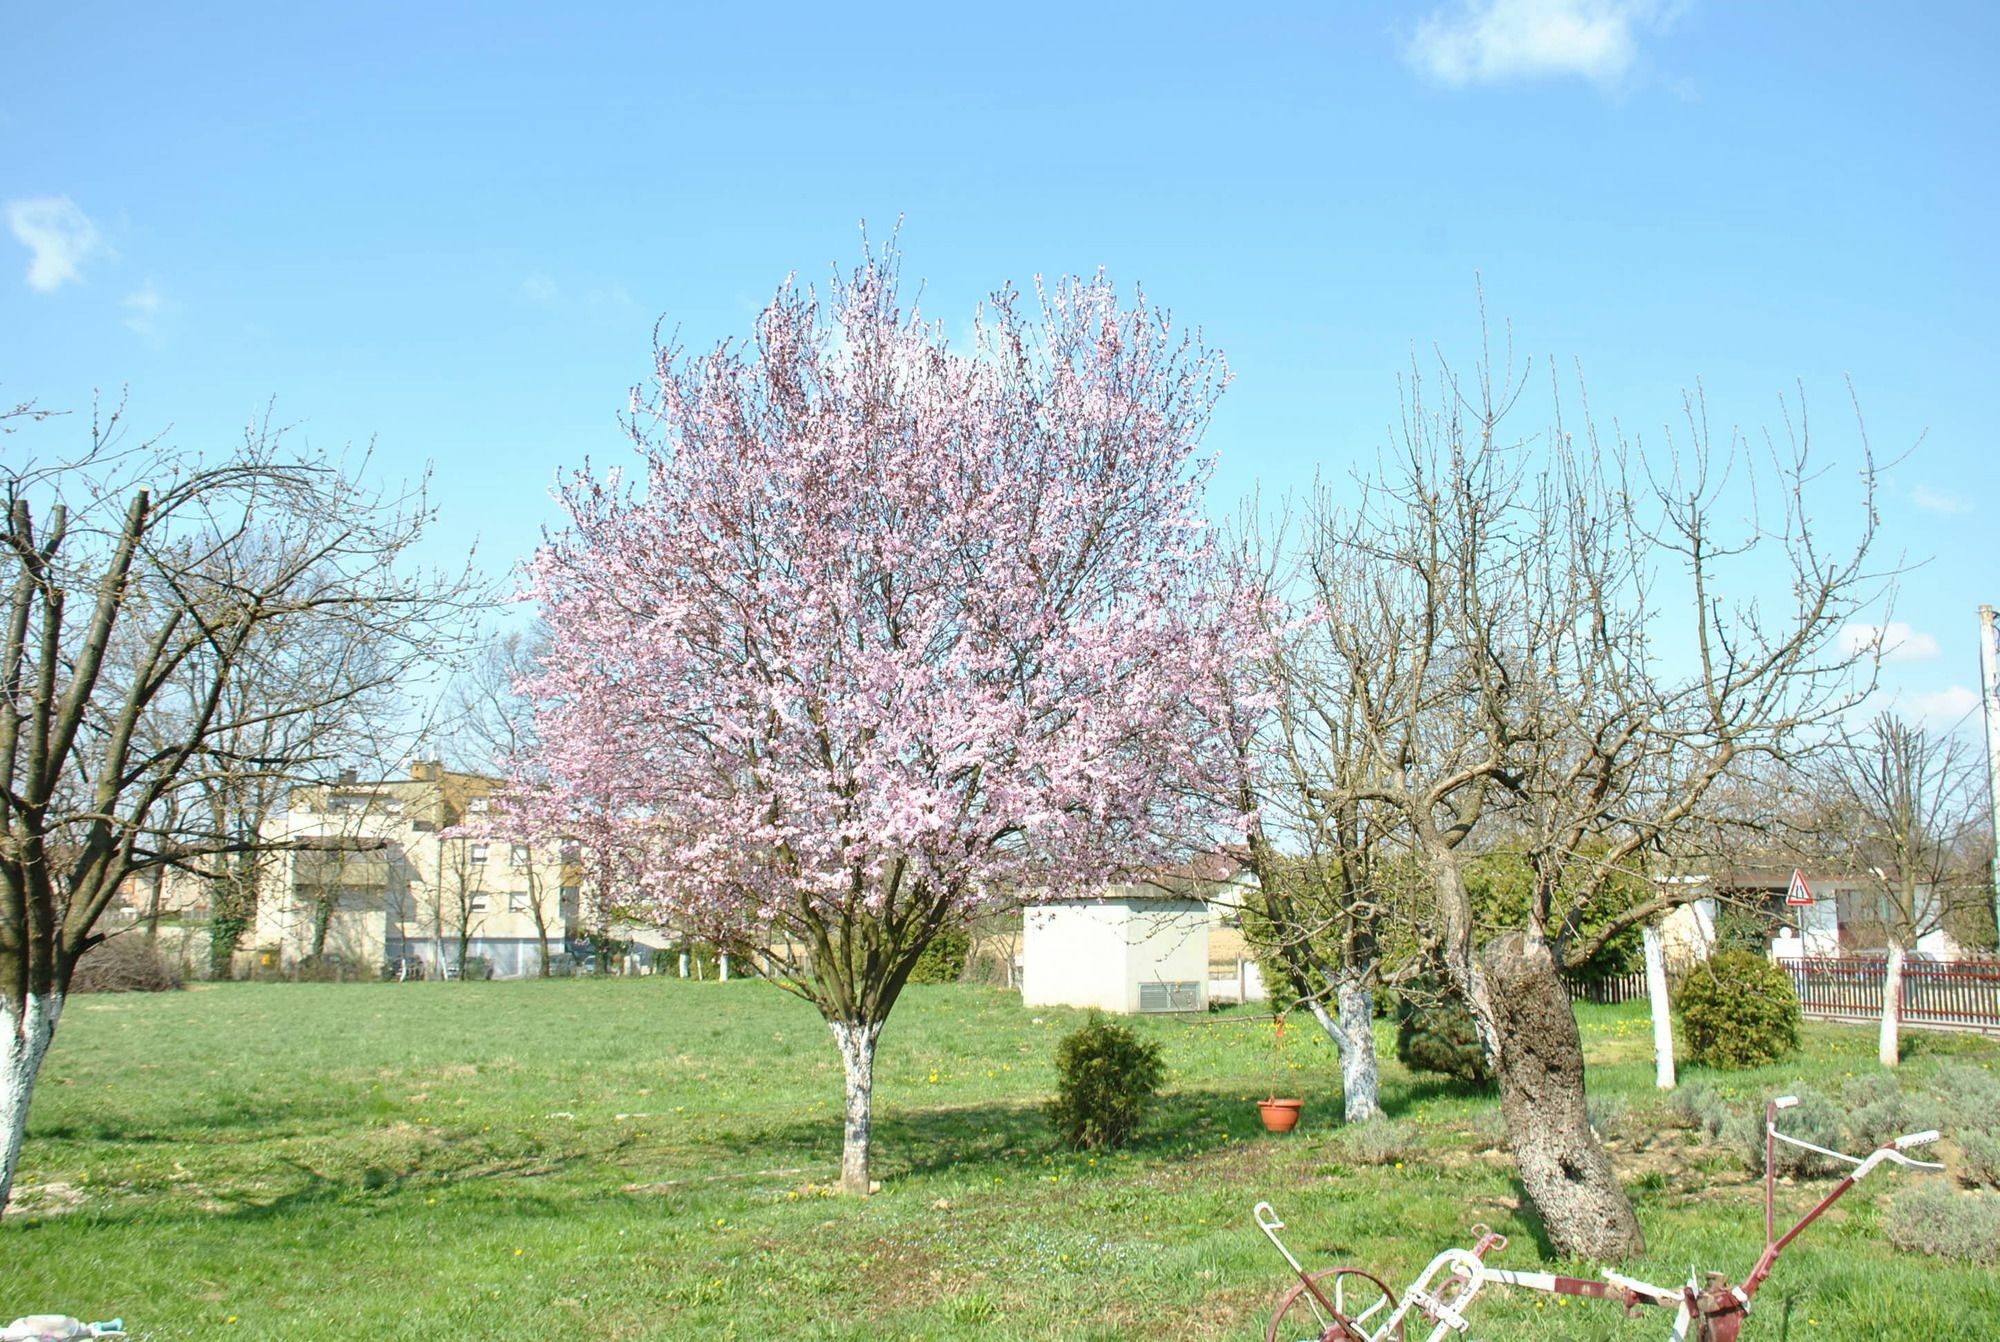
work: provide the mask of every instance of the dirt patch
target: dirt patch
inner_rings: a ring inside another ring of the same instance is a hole
[[[71,1183],[52,1181],[47,1183],[16,1186],[3,1215],[11,1217],[45,1217],[62,1215],[75,1211],[86,1203],[88,1196],[84,1189]]]

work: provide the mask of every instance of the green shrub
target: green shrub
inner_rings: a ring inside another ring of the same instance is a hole
[[[1410,1070],[1446,1076],[1469,1085],[1482,1086],[1490,1084],[1490,1076],[1471,1012],[1457,994],[1432,983],[1402,997],[1398,1005],[1397,1057]]]
[[[1941,1068],[1931,1079],[1930,1088],[1935,1102],[1939,1127],[1952,1134],[1991,1127],[2000,1122],[2000,1079],[1986,1069],[1955,1063]]]
[[[1730,1105],[1726,1098],[1709,1085],[1698,1083],[1682,1086],[1673,1092],[1668,1102],[1669,1108],[1702,1133],[1705,1140],[1712,1141],[1720,1137],[1730,1117]]]
[[[1798,1046],[1801,1010],[1789,975],[1760,956],[1746,952],[1721,952],[1690,971],[1682,982],[1675,1004],[1681,1019],[1688,1060],[1720,1068],[1745,1068],[1773,1062],[1794,1052]]]
[[[1614,1129],[1622,1125],[1630,1112],[1630,1102],[1626,1097],[1618,1095],[1588,1095],[1586,1101],[1588,1124],[1602,1138],[1613,1136]]]
[[[180,965],[161,955],[154,942],[130,931],[109,938],[86,952],[75,968],[69,989],[73,993],[89,993],[178,990],[184,986]]]
[[[1960,1132],[1958,1139],[1961,1149],[1961,1157],[1954,1172],[1961,1181],[1970,1185],[2000,1189],[2000,1131],[1989,1129],[1976,1129]]]
[[[1833,1150],[1844,1150],[1849,1144],[1843,1107],[1829,1098],[1802,1086],[1792,1089],[1800,1104],[1778,1114],[1778,1128],[1788,1135]],[[1729,1113],[1721,1129],[1721,1139],[1734,1148],[1748,1173],[1762,1176],[1766,1154],[1765,1101],[1758,1098],[1742,1111]],[[1832,1158],[1779,1141],[1773,1152],[1777,1173],[1788,1177],[1820,1177],[1852,1168]]]
[[[1885,1233],[1897,1247],[1955,1260],[1987,1263],[2000,1261],[2000,1195],[1980,1192],[1957,1193],[1944,1183],[1929,1183],[1897,1196],[1886,1219]]]
[[[1359,1164],[1388,1165],[1404,1160],[1423,1147],[1422,1135],[1412,1124],[1397,1120],[1380,1119],[1348,1126],[1340,1132],[1340,1144],[1349,1156]]]
[[[1852,1150],[1872,1149],[1896,1137],[1933,1125],[1929,1107],[1904,1094],[1895,1075],[1885,1072],[1865,1073],[1843,1086],[1841,1098],[1847,1112],[1846,1124]]]
[[[1717,953],[1735,951],[1764,955],[1783,920],[1761,908],[1751,908],[1731,902],[1724,902],[1715,915],[1713,950]]]
[[[1132,1137],[1157,1094],[1165,1075],[1160,1044],[1140,1039],[1125,1027],[1106,1020],[1094,1010],[1084,1025],[1061,1040],[1056,1051],[1057,1095],[1047,1106],[1048,1119],[1062,1141],[1072,1149],[1106,1149],[1125,1145]]]
[[[959,982],[964,973],[971,942],[969,934],[963,930],[951,929],[936,933],[921,952],[908,979],[911,984],[943,984]]]

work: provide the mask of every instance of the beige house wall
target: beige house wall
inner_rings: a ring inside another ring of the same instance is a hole
[[[419,763],[410,779],[315,785],[294,790],[288,810],[267,825],[265,834],[281,847],[264,867],[251,949],[290,963],[310,953],[315,922],[322,898],[333,898],[324,950],[370,966],[401,955],[421,958],[433,969],[456,961],[463,930],[469,955],[487,957],[501,974],[538,974],[543,946],[535,912],[539,905],[551,955],[561,953],[566,929],[576,921],[577,868],[560,851],[446,833],[457,826],[476,826],[500,786],[499,781]]]

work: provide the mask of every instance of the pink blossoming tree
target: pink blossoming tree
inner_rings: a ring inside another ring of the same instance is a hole
[[[962,349],[899,302],[893,251],[834,281],[827,303],[788,282],[758,318],[753,343],[726,343],[701,356],[659,348],[655,390],[634,400],[640,472],[580,472],[560,490],[571,528],[539,554],[531,573],[550,628],[539,728],[546,767],[575,807],[619,825],[630,880],[663,919],[752,956],[760,971],[821,1010],[846,1064],[843,1189],[868,1192],[872,1079],[877,1038],[918,956],[938,932],[1009,901],[1081,894],[1218,834],[1214,787],[1230,751],[1209,724],[1222,648],[1203,586],[1210,555],[1195,448],[1226,377],[1223,363],[1142,299],[1124,307],[1103,278],[1038,289],[1040,317],[1025,318],[1011,289],[992,296]]]

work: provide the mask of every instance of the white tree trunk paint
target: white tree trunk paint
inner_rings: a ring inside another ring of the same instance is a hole
[[[719,981],[727,981],[730,976],[730,968],[729,955],[725,952],[719,954],[718,960],[719,966]]]
[[[1670,1004],[1661,931],[1656,925],[1646,925],[1642,934],[1648,997],[1651,1012],[1656,1060],[1656,1087],[1662,1090],[1673,1090],[1676,1084],[1676,1076]]]
[[[870,1155],[872,1116],[872,1076],[875,1051],[881,1024],[858,1024],[837,1021],[829,1023],[845,1067],[846,1091],[841,1183],[844,1192],[866,1197],[870,1191]]]
[[[1884,1067],[1896,1067],[1899,1061],[1899,1039],[1900,1009],[1904,976],[1905,950],[1898,939],[1892,936],[1889,942],[1883,989],[1883,1003],[1879,1038],[1878,1059]]]
[[[1343,1084],[1345,1121],[1349,1123],[1368,1121],[1383,1116],[1379,1101],[1379,1071],[1373,1036],[1373,994],[1360,987],[1342,986],[1339,995],[1340,1024],[1348,1045],[1342,1051]]]
[[[1379,1101],[1379,1068],[1373,1043],[1372,1022],[1372,994],[1364,990],[1343,985],[1337,989],[1338,1019],[1316,998],[1308,1000],[1306,1007],[1335,1046],[1341,1058],[1345,1123],[1358,1123],[1383,1116]]]
[[[689,953],[684,950],[679,953],[678,962],[679,977],[686,980],[689,976]]]
[[[0,1078],[0,1212],[8,1205],[22,1149],[35,1082],[62,1011],[64,997],[45,998],[31,993],[25,1000],[25,1015],[18,1019],[11,1005],[0,1004]]]

